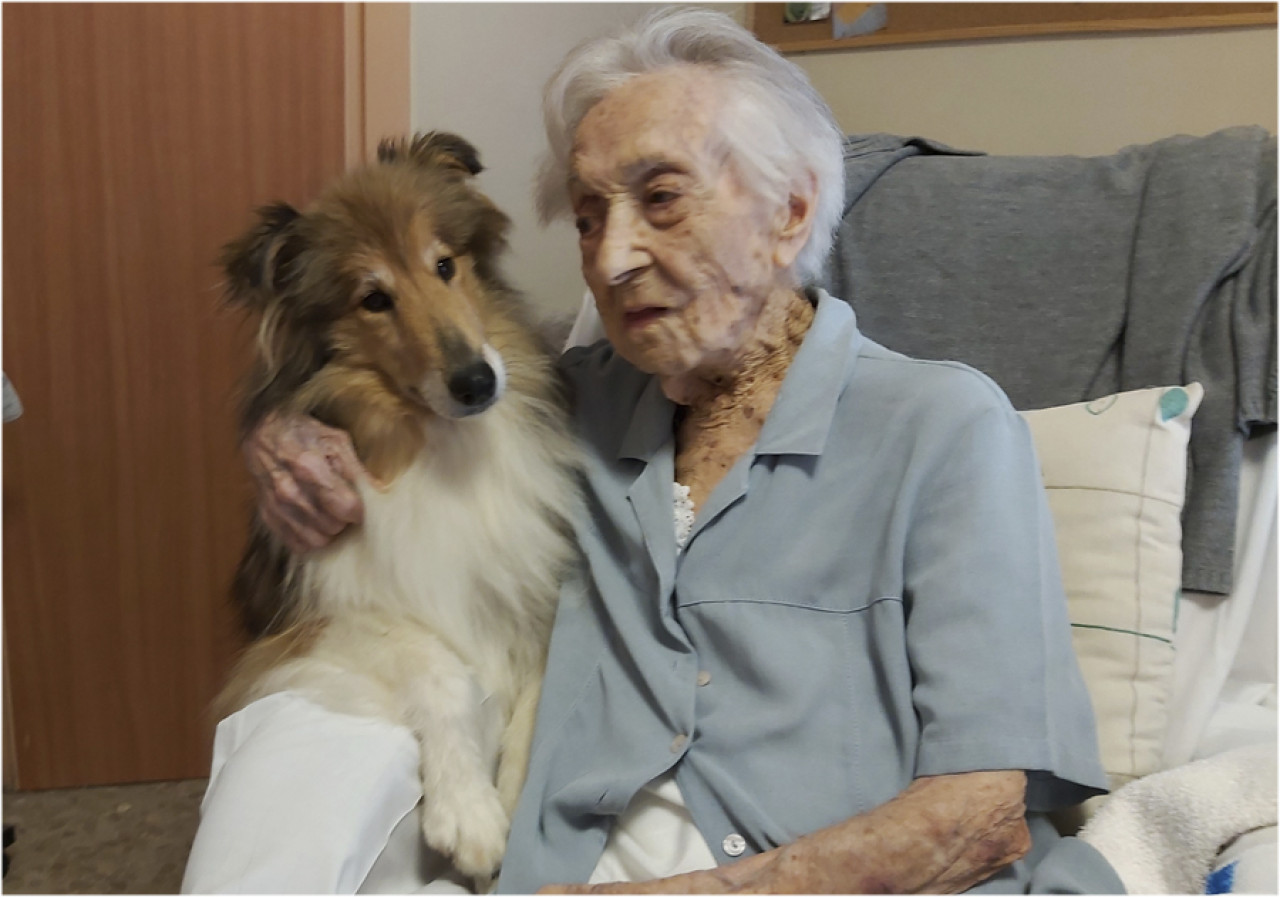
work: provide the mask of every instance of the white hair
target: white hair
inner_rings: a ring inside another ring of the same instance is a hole
[[[843,211],[843,136],[829,108],[800,69],[722,13],[702,8],[667,8],[651,14],[618,35],[591,40],[571,51],[546,86],[542,105],[549,147],[536,181],[536,203],[543,224],[570,213],[568,186],[575,131],[587,112],[610,91],[633,77],[680,65],[702,65],[722,76],[730,99],[718,120],[721,143],[760,197],[781,207],[812,178],[817,196],[811,235],[793,265],[792,273],[799,284],[818,277]]]

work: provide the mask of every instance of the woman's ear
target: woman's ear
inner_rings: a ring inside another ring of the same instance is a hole
[[[802,181],[794,185],[786,203],[779,211],[776,221],[774,252],[774,263],[780,269],[790,269],[811,235],[817,197],[816,178],[811,174]]]

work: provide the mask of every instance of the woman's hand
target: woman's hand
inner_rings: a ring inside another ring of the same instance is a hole
[[[1020,771],[985,771],[916,779],[902,794],[878,808],[764,853],[713,869],[644,882],[545,887],[540,893],[604,894],[795,893],[960,893],[978,884],[1027,853],[1031,840],[1025,821],[1025,774]]]
[[[357,458],[349,435],[345,431],[329,427],[309,416],[297,415],[286,416],[273,413],[264,418],[245,440],[242,449],[247,467],[255,482],[261,520],[292,552],[301,553],[324,547],[349,525],[363,521],[363,503],[354,486],[360,477],[372,478]]]

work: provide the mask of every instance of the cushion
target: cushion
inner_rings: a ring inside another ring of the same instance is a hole
[[[1096,714],[1101,755],[1113,789],[1160,768],[1173,670],[1173,644],[1181,582],[1181,514],[1184,501],[1191,420],[1204,395],[1201,385],[1128,391],[1085,403],[1022,412],[1035,440],[1054,523],[1075,648]]]

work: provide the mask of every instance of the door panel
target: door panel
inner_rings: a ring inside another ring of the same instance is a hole
[[[220,246],[250,224],[252,207],[275,198],[302,204],[344,166],[344,10],[341,4],[49,4],[3,6],[3,367],[23,398],[24,416],[3,426],[4,639],[18,787],[36,788],[191,777],[207,774],[212,725],[205,712],[239,640],[226,592],[244,535],[251,493],[236,450],[233,387],[248,358],[252,324],[221,306],[215,262]]]

